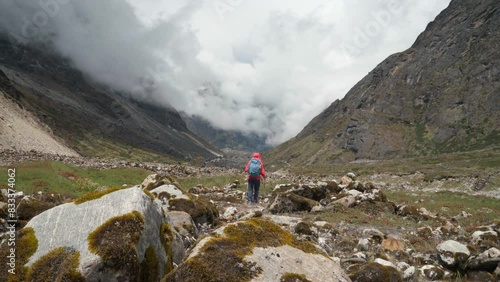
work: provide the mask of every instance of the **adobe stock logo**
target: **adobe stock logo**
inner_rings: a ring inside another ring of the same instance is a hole
[[[40,29],[48,24],[51,18],[54,18],[60,11],[61,5],[67,5],[71,0],[39,0],[38,3],[40,9],[31,15],[29,16],[23,16],[21,20],[22,21],[22,25],[19,33],[12,32],[8,33],[12,44],[27,44],[29,41],[40,33]]]
[[[354,34],[351,40],[342,42],[340,48],[346,60],[350,63],[352,63],[352,58],[361,54],[364,48],[368,47],[373,40],[375,38],[381,35],[385,28],[389,26],[395,16],[399,14],[404,10],[399,0],[391,0],[385,5],[385,9],[377,11],[371,12],[371,19],[365,23],[364,28],[357,28],[354,30]]]

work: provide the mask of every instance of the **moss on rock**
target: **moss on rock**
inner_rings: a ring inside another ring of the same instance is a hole
[[[90,251],[98,255],[102,258],[104,265],[114,270],[119,270],[124,272],[123,274],[131,278],[132,281],[136,280],[140,267],[136,246],[139,241],[143,231],[145,222],[143,216],[137,211],[120,216],[111,218],[91,233],[88,236],[89,247]]]
[[[280,279],[280,282],[311,282],[313,281],[308,280],[305,275],[301,274],[293,273],[284,273]]]
[[[28,275],[28,281],[51,282],[59,282],[63,281],[68,282],[72,282],[85,281],[85,279],[77,269],[79,264],[79,252],[61,247],[53,250],[35,262],[29,270]]]
[[[174,234],[169,224],[165,223],[163,223],[160,228],[160,235],[161,241],[167,256],[167,261],[165,267],[165,273],[168,273],[173,270],[173,257],[171,245],[172,245],[174,238]]]
[[[216,226],[218,222],[219,213],[216,206],[214,204],[207,200],[198,197],[192,200],[184,199],[171,199],[169,202],[169,210],[182,211],[188,213],[196,224],[201,224],[206,223]]]
[[[149,190],[142,190],[147,196],[151,198],[152,201],[153,199],[154,201],[155,197]]]
[[[388,267],[374,262],[371,262],[364,265],[357,271],[349,275],[350,279],[354,282],[366,282],[377,281],[394,282],[398,282],[402,281],[401,275],[396,269],[392,267]]]
[[[89,201],[101,198],[103,196],[119,190],[125,189],[128,187],[111,187],[107,189],[100,191],[94,191],[87,193],[83,195],[79,198],[74,201],[74,203],[78,205],[79,204]]]
[[[208,241],[200,250],[199,254],[189,259],[173,273],[168,277],[167,281],[225,281],[229,282],[233,281],[238,282],[249,281],[261,272],[261,268],[253,263],[244,260],[245,256],[250,255],[255,247],[277,247],[285,245],[289,245],[308,253],[321,253],[314,245],[307,241],[298,241],[291,234],[272,222],[261,218],[254,218],[249,220],[226,226],[224,232],[225,236],[215,237]]]
[[[157,257],[157,255],[154,249],[155,248],[151,246],[146,249],[145,256],[142,262],[141,261],[140,276],[139,281],[158,281],[159,277],[159,263]]]
[[[8,273],[6,268],[5,271],[0,271],[0,281],[6,281],[10,282],[19,281],[26,281],[27,274],[29,269],[24,266],[28,261],[31,256],[35,253],[38,247],[38,241],[32,228],[25,228],[18,231],[16,235],[16,245],[15,274],[13,275]],[[5,243],[0,246],[0,264],[5,267],[11,260],[6,256],[10,255],[10,248],[13,247]]]
[[[312,229],[312,225],[309,223],[301,221],[296,226],[294,230],[297,234],[310,235],[314,234],[313,233]]]

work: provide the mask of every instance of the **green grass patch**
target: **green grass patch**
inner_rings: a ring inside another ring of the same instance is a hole
[[[179,161],[168,156],[122,144],[117,143],[102,137],[89,134],[85,134],[84,138],[78,140],[76,146],[81,154],[85,156],[97,157],[107,159],[114,158],[133,161],[151,162],[174,163]]]
[[[345,208],[339,204],[336,208],[330,211],[312,214],[307,214],[303,216],[303,220],[307,222],[321,221],[325,221],[333,225],[337,224],[340,222],[345,222],[350,224],[359,225],[382,226],[385,228],[396,227],[414,228],[418,226],[414,221],[408,220],[395,214],[394,211],[386,210],[382,207],[368,207],[366,206],[350,208]],[[368,206],[373,203],[367,203]]]
[[[412,174],[416,172],[421,172],[425,174],[427,180],[435,180],[450,177],[477,176],[483,177],[495,173],[500,166],[500,147],[496,147],[483,150],[468,152],[436,155],[424,157],[406,158],[387,160],[383,160],[364,162],[337,163],[303,166],[294,166],[287,168],[291,171],[299,174],[314,175],[335,173],[339,175],[343,175],[349,172],[353,172],[359,176],[383,173],[392,174]]]
[[[60,193],[66,193],[78,197],[84,194],[95,190],[100,187],[121,186],[125,184],[130,185],[140,184],[150,172],[144,169],[132,168],[124,168],[108,169],[104,170],[92,168],[83,168],[55,161],[36,161],[32,162],[27,162],[9,166],[0,166],[0,184],[6,184],[8,179],[7,168],[16,168],[16,190],[31,193],[39,191],[54,191]]]
[[[240,181],[240,186],[246,186],[246,179],[244,173],[238,174],[233,173],[229,174],[218,175],[213,177],[195,177],[177,178],[176,181],[181,185],[182,189],[189,190],[189,189],[197,186],[197,185],[201,185],[205,187],[210,188],[214,186],[221,188],[228,184],[232,183],[236,180]]]
[[[394,202],[401,204],[406,204],[420,207],[424,207],[431,212],[445,217],[449,219],[458,215],[463,211],[472,215],[471,217],[463,218],[458,218],[458,223],[465,227],[491,224],[500,217],[500,200],[494,198],[479,196],[475,196],[462,193],[446,191],[442,191],[434,193],[423,192],[419,193],[404,191],[385,191],[389,199]],[[435,225],[441,225],[438,221]]]

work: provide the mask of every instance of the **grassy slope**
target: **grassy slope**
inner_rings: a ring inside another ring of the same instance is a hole
[[[7,188],[7,168],[16,168],[16,190],[31,193],[41,191],[47,192],[52,191],[71,194],[75,196],[79,196],[85,193],[96,189],[103,186],[121,186],[125,184],[130,185],[140,184],[149,173],[148,170],[131,168],[121,168],[106,170],[102,170],[90,168],[86,169],[54,161],[39,161],[18,164],[11,166],[0,166],[0,188]]]
[[[290,169],[297,173],[316,176],[339,175],[352,171],[359,175],[361,180],[366,176],[379,173],[406,175],[419,171],[424,173],[424,178],[415,180],[415,184],[451,177],[480,176],[497,175],[489,179],[489,183],[485,189],[498,189],[500,182],[498,174],[500,166],[500,148],[467,153],[442,155],[433,157],[386,161],[380,162],[340,164],[330,166],[310,167],[297,167]],[[29,193],[39,191],[54,191],[71,194],[78,196],[103,186],[118,186],[139,184],[150,173],[146,170],[125,168],[107,170],[85,169],[57,162],[44,161],[23,163],[13,166],[17,169],[16,184],[17,190]],[[487,224],[500,218],[500,200],[481,196],[473,196],[462,193],[446,191],[447,187],[443,187],[439,192],[413,191],[400,190],[396,191],[384,191],[387,195],[389,200],[399,204],[408,204],[426,208],[431,212],[450,218],[464,211],[474,215],[469,218],[459,219],[459,223],[463,226]],[[419,223],[405,220],[389,212],[374,217],[370,209],[351,210],[339,208],[340,209],[318,214],[305,214],[306,218],[326,220],[333,223],[341,221],[356,224],[367,224],[391,227],[403,226],[410,227],[416,227],[430,225],[440,226],[440,221],[425,221]],[[185,190],[200,184],[209,188],[214,186],[221,187],[236,180],[240,181],[240,190],[246,191],[246,186],[244,174],[231,174],[199,178],[192,177],[176,179]],[[268,182],[261,186],[261,195],[267,195],[277,183],[287,183],[287,179]],[[3,165],[0,169],[0,188],[7,188],[7,167]]]

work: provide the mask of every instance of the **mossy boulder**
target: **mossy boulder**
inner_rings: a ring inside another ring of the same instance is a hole
[[[398,207],[397,208],[397,212],[396,210],[397,215],[416,221],[423,221],[428,220],[432,218],[432,215],[428,213],[425,209],[410,205],[403,205]]]
[[[192,196],[192,198],[184,199],[186,198],[179,198],[173,199],[169,201],[169,211],[182,211],[188,213],[196,224],[208,224],[212,226],[217,226],[218,224],[219,212],[215,204],[208,200],[200,196]]]
[[[146,190],[151,190],[163,185],[167,184],[171,184],[172,182],[171,178],[165,175],[159,174],[152,174],[148,176],[147,176],[141,185],[141,189]]]
[[[294,232],[298,234],[308,235],[312,235],[314,233],[312,229],[312,225],[309,223],[302,221],[295,226]]]
[[[370,282],[375,281],[394,282],[398,282],[402,281],[402,277],[398,270],[393,267],[380,264],[375,262],[372,262],[359,266],[356,271],[355,271],[349,275],[353,282]]]
[[[287,192],[285,193],[279,193],[269,207],[269,211],[274,214],[278,213],[295,212],[299,212],[304,211],[309,212],[316,206],[320,206],[320,203],[314,200],[304,197],[298,195],[292,192]]]
[[[36,216],[27,224],[27,228],[34,230],[38,245],[35,252],[26,260],[25,267],[33,270],[49,254],[53,256],[55,251],[60,255],[61,267],[71,265],[67,274],[76,279],[80,276],[89,281],[136,281],[141,277],[149,277],[150,281],[158,280],[173,268],[175,249],[184,248],[181,240],[176,240],[176,233],[171,224],[170,220],[157,200],[152,200],[139,186],[106,193],[95,199],[89,199],[78,204],[68,203],[50,209]],[[145,265],[158,267],[155,269],[142,269]],[[76,254],[79,256],[78,262],[74,268]],[[167,228],[170,232],[164,232]]]
[[[189,255],[179,267],[167,276],[165,281],[225,281],[229,282],[234,281],[240,282],[249,281],[278,281],[282,278],[290,276],[292,272],[294,277],[301,277],[302,281],[350,281],[346,274],[342,271],[338,265],[309,241],[299,241],[290,233],[272,222],[261,218],[254,218],[249,220],[231,224],[218,229],[210,236],[204,238],[194,247]]]
[[[196,224],[208,224],[214,226],[218,224],[219,211],[215,205],[207,198],[203,196],[199,196],[184,192],[176,186],[172,185],[164,185],[151,190],[151,193],[160,201],[163,208],[167,211],[180,211],[188,213]]]
[[[297,195],[310,199],[320,202],[319,201],[326,198],[329,192],[326,186],[303,185],[302,185],[301,185],[297,188],[295,188],[289,191]]]

